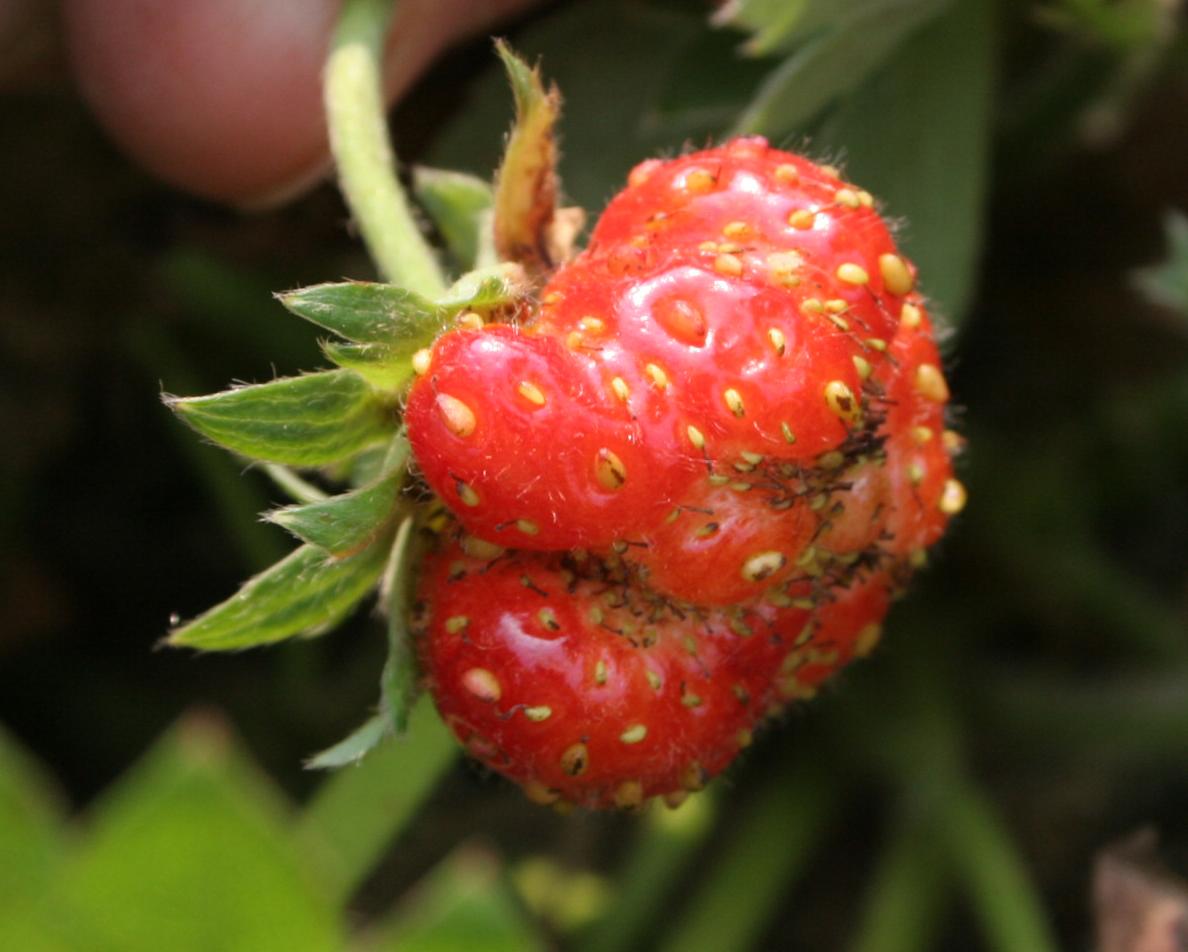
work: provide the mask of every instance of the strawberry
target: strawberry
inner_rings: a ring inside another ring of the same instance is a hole
[[[633,807],[656,795],[674,803],[724,769],[750,740],[755,726],[789,700],[810,697],[824,677],[873,645],[892,583],[885,572],[870,573],[849,589],[836,591],[816,605],[808,583],[801,583],[799,600],[762,601],[746,608],[705,610],[661,598],[637,585],[618,561],[524,551],[504,552],[472,538],[450,538],[425,564],[417,623],[422,666],[443,718],[471,755],[518,783],[536,802]]]
[[[430,685],[443,715],[470,751],[541,798],[601,806],[678,793],[690,769],[709,777],[725,767],[760,720],[783,700],[808,696],[826,676],[872,646],[890,598],[965,501],[950,460],[960,440],[944,427],[948,390],[913,265],[900,255],[869,194],[843,181],[835,170],[748,138],[669,160],[642,162],[596,224],[586,250],[550,275],[532,314],[519,323],[458,327],[437,339],[410,391],[404,418],[420,472],[457,520],[471,554],[454,541],[430,561],[420,588],[428,616],[419,642]]]

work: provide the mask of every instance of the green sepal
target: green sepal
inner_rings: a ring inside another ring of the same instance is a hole
[[[494,198],[494,233],[495,247],[500,260],[519,262],[532,272],[543,272],[551,267],[553,256],[550,247],[550,234],[556,213],[558,186],[556,171],[557,157],[554,129],[560,113],[560,96],[556,89],[545,90],[539,71],[530,67],[504,43],[496,42],[496,51],[504,64],[514,97],[516,115],[497,177]]]
[[[196,431],[230,450],[255,459],[298,466],[318,466],[345,459],[367,446],[388,439],[397,425],[394,411],[361,376],[347,370],[334,370],[237,388],[208,396],[185,398],[165,396],[165,403]]]
[[[173,630],[164,641],[167,645],[210,651],[237,650],[275,642],[297,635],[319,633],[339,621],[372,589],[383,570],[388,553],[387,539],[381,538],[357,554],[346,558],[336,558],[319,547],[304,544],[284,559],[247,582],[235,595],[193,620]]]
[[[385,711],[374,715],[341,741],[311,757],[305,761],[305,768],[316,770],[332,770],[356,764],[387,738],[392,736],[392,721]]]
[[[448,313],[435,302],[405,289],[389,284],[355,281],[314,285],[277,295],[278,300],[291,312],[350,341],[362,344],[400,345],[414,350],[429,343],[444,327]]]
[[[458,264],[465,270],[475,267],[482,241],[481,230],[490,219],[485,213],[493,206],[494,194],[490,183],[474,176],[450,171],[421,167],[413,171],[413,187],[416,198],[432,220]]]
[[[465,310],[472,310],[486,313],[514,305],[525,294],[525,283],[523,269],[513,263],[503,263],[469,272],[458,279],[440,300],[439,304],[452,315]]]
[[[413,375],[412,358],[418,347],[406,348],[375,344],[362,344],[333,341],[322,341],[321,346],[326,357],[341,368],[351,371],[363,378],[371,387],[381,391],[396,391],[402,389]]]
[[[415,541],[415,519],[411,515],[403,520],[397,531],[386,573],[385,582],[388,641],[388,655],[381,676],[381,709],[389,718],[394,732],[398,734],[406,730],[411,709],[419,695],[419,674],[413,634],[407,623],[411,613],[411,597],[413,568],[417,560],[411,557]]]
[[[282,526],[303,541],[341,557],[358,551],[375,539],[391,522],[399,500],[409,451],[407,439],[400,433],[387,452],[381,475],[369,484],[339,495],[274,510],[264,515],[267,520]]]

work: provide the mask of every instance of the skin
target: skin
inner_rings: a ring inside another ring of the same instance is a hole
[[[322,179],[330,168],[319,76],[339,4],[336,0],[204,0],[200,3],[161,3],[157,0],[64,0],[59,10],[41,0],[0,0],[0,49],[23,52],[0,69],[0,89],[51,73],[63,58],[81,95],[111,138],[134,161],[169,184],[199,196],[246,208],[266,207],[288,201]],[[532,6],[537,0],[406,0],[398,4],[387,46],[384,87],[387,103],[395,103],[441,52],[459,40],[482,33]]]

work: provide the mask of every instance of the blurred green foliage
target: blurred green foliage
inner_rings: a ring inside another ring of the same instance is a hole
[[[956,327],[954,389],[966,405],[971,506],[917,591],[893,613],[882,652],[786,725],[769,730],[738,770],[672,814],[555,817],[459,764],[444,727],[422,703],[406,736],[330,777],[298,773],[300,759],[364,719],[387,646],[363,617],[338,638],[212,662],[147,654],[175,607],[200,608],[284,553],[280,533],[254,521],[278,496],[273,486],[154,414],[158,381],[173,392],[209,392],[231,377],[309,370],[322,362],[312,336],[268,299],[273,290],[369,272],[326,192],[268,221],[228,219],[131,182],[60,100],[8,108],[22,133],[4,161],[21,238],[2,241],[0,419],[18,435],[0,469],[8,612],[0,653],[0,713],[30,744],[0,738],[0,947],[25,950],[254,949],[671,949],[1038,950],[1083,946],[1090,931],[1086,873],[1096,848],[1140,823],[1161,825],[1173,860],[1188,861],[1188,439],[1186,252],[1188,49],[1172,3],[998,0],[742,0],[725,4],[711,27],[704,6],[669,0],[589,0],[550,5],[508,35],[564,92],[562,180],[571,200],[597,210],[639,159],[742,130],[839,161],[897,217],[928,292]],[[448,60],[395,114],[397,141],[415,143],[408,160],[469,175],[418,174],[415,191],[459,262],[481,252],[461,223],[485,207],[512,106],[496,57],[481,43]],[[58,199],[28,157],[32,148],[95,157],[88,196]],[[165,730],[183,706],[212,702],[229,711],[243,742],[217,716],[192,713]],[[63,249],[63,234],[104,235],[125,215],[114,240]],[[377,737],[359,735],[334,757],[346,763]]]

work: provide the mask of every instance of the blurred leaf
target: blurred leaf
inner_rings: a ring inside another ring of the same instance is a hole
[[[289,814],[269,785],[235,749],[221,728],[192,718],[173,731],[97,804],[88,836],[64,876],[62,891],[68,899],[83,949],[116,949],[125,952],[241,950],[245,951],[339,949],[335,910],[296,850],[288,832]]]
[[[618,904],[610,905],[611,891],[604,876],[586,869],[568,867],[547,855],[533,855],[516,864],[511,876],[519,897],[537,918],[559,932],[570,933],[588,924],[606,911],[608,906],[617,914]]]
[[[493,189],[487,181],[468,174],[418,166],[413,171],[413,185],[416,198],[428,213],[461,269],[467,271],[474,268],[481,243],[479,230],[486,218],[485,214],[493,205]]]
[[[869,18],[878,23],[880,8],[898,7],[903,12],[916,13],[909,7],[929,5],[918,0],[732,0],[715,17],[715,22],[728,25],[754,34],[744,48],[751,56],[765,56],[788,51],[809,38],[826,33],[857,29]],[[877,40],[867,36],[868,42]]]
[[[1165,229],[1168,241],[1168,256],[1162,264],[1138,271],[1135,275],[1135,284],[1151,301],[1179,312],[1182,317],[1188,318],[1188,216],[1179,210],[1169,210],[1165,217]]]
[[[356,766],[335,772],[322,785],[302,816],[297,832],[340,899],[346,898],[371,870],[395,836],[410,822],[411,818],[459,753],[457,744],[428,700],[424,699],[413,709],[407,733],[377,750]]]
[[[208,396],[186,398],[166,397],[166,404],[198,432],[223,446],[247,457],[299,466],[313,466],[332,463],[390,436],[396,425],[393,410],[357,374],[344,370],[334,370],[237,388]]]
[[[677,3],[665,9],[635,0],[607,0],[599,3],[579,3],[560,6],[516,34],[518,52],[530,60],[540,57],[550,78],[564,91],[566,109],[562,124],[563,142],[561,173],[569,199],[590,208],[601,207],[611,193],[622,186],[631,167],[654,152],[678,147],[680,142],[646,122],[667,82],[674,60],[693,38],[706,31],[703,10],[696,4]],[[477,77],[468,93],[468,107],[442,126],[429,153],[435,166],[461,168],[483,176],[498,163],[508,115],[506,78],[495,62]]]
[[[683,952],[690,949],[751,949],[821,837],[825,834],[837,803],[837,794],[824,779],[801,765],[800,772],[784,773],[770,780],[743,812],[737,813],[738,826],[706,872],[706,876],[689,900],[683,916],[672,926],[658,946],[664,952]]]
[[[412,351],[426,345],[443,329],[446,315],[436,303],[413,292],[389,284],[370,282],[346,282],[314,285],[276,295],[277,299],[291,312],[346,339],[357,343],[402,346]]]
[[[704,792],[692,796],[674,811],[651,811],[623,862],[622,870],[616,877],[613,899],[606,914],[583,936],[578,947],[585,952],[619,952],[638,947],[655,918],[657,909],[665,908],[693,859],[715,827],[716,807],[713,792]]]
[[[856,88],[882,64],[906,38],[939,12],[950,0],[880,0],[876,2],[847,2],[844,20],[839,16],[831,27],[803,43],[765,81],[735,124],[735,134],[756,133],[778,140],[804,133],[807,122],[844,94]]]
[[[545,272],[552,262],[549,244],[549,233],[557,208],[557,192],[555,127],[560,113],[560,95],[556,88],[544,89],[539,69],[531,68],[502,41],[497,41],[495,48],[507,72],[515,103],[515,119],[497,175],[494,197],[494,231],[495,249],[500,260],[522,263],[530,272]]]
[[[922,287],[953,323],[963,318],[973,288],[982,234],[982,208],[986,188],[993,65],[994,25],[990,0],[960,0],[897,49],[889,63],[844,101],[816,138],[816,144],[847,154],[847,174],[880,197],[892,218],[904,217],[909,225],[900,237],[903,248],[919,264]]]
[[[364,943],[363,949],[398,952],[529,952],[545,949],[545,945],[525,917],[509,888],[501,864],[495,855],[480,847],[468,846],[455,851],[415,887],[392,922],[382,927]]]
[[[0,840],[4,858],[0,865],[0,947],[17,948],[3,939],[7,904],[35,897],[46,888],[59,865],[63,854],[63,819],[60,814],[59,795],[40,767],[5,730],[0,729]]]
[[[318,547],[304,544],[279,563],[245,583],[238,593],[195,619],[173,630],[167,638],[168,645],[208,651],[241,649],[277,641],[302,633],[311,634],[324,630],[345,616],[373,587],[383,567],[387,554],[385,540],[381,538],[357,554],[347,558],[334,558]]]
[[[303,541],[339,557],[355,552],[373,540],[386,526],[395,508],[402,484],[402,472],[394,472],[365,487],[315,502],[273,510],[265,515],[268,520],[282,526]]]

